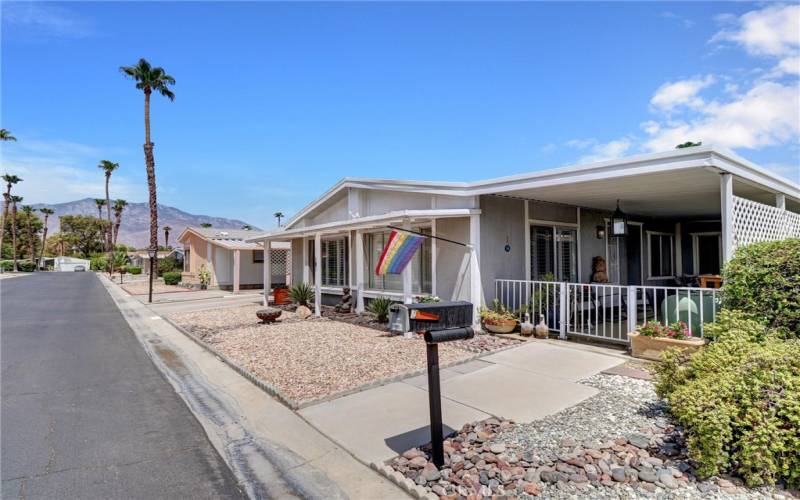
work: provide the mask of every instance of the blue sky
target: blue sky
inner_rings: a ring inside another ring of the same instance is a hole
[[[457,180],[473,180],[664,149],[688,139],[721,144],[796,181],[800,180],[800,4],[708,3],[244,3],[2,2],[2,122],[20,141],[3,145],[3,166],[26,179],[17,190],[31,202],[58,202],[102,194],[101,158],[122,164],[112,179],[112,196],[135,201],[146,200],[143,154],[142,94],[117,69],[142,57],[164,68],[177,79],[175,102],[154,98],[152,116],[160,202],[196,213],[240,218],[262,227],[274,227],[273,211],[293,214],[343,176]]]

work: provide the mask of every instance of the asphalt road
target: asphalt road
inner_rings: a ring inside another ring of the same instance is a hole
[[[2,413],[0,420],[2,499],[98,498],[131,499],[178,498],[245,498],[229,468],[212,446],[199,423],[145,353],[108,293],[93,273],[42,273],[0,281],[0,338]]]

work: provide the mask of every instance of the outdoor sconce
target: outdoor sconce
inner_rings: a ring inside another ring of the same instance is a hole
[[[611,237],[622,237],[627,236],[627,216],[620,210],[619,205],[619,200],[617,200],[617,205],[616,209],[612,215],[611,226]]]
[[[601,240],[605,238],[605,227],[601,225],[597,225],[596,228],[596,238]]]
[[[148,250],[149,256],[151,259],[155,259],[157,256],[157,252],[158,252],[157,248],[149,248]]]

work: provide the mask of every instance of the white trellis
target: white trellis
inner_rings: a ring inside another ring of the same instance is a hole
[[[744,198],[733,196],[733,245],[736,247],[756,242],[780,240],[791,237],[800,237],[800,215],[780,208],[767,205]]]
[[[272,249],[270,252],[270,261],[271,281],[273,285],[278,284],[290,285],[289,272],[291,265],[291,259],[289,250],[285,249]]]

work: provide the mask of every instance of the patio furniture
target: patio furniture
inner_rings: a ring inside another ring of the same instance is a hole
[[[721,288],[722,280],[721,276],[717,275],[702,275],[699,277],[700,283],[700,288]]]

